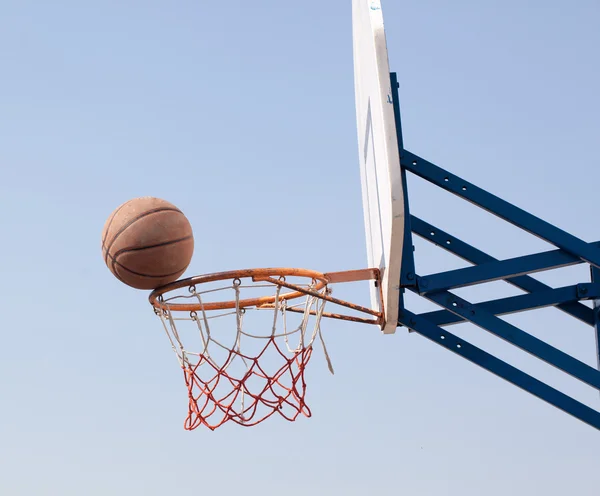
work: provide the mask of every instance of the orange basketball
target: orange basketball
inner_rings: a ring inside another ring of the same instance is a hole
[[[102,250],[105,263],[114,275],[125,284],[138,289],[153,289],[178,279],[188,267],[193,253],[194,243],[192,228],[187,218],[179,209],[167,201],[152,197],[143,197],[130,200],[117,208],[106,221],[102,235]]]

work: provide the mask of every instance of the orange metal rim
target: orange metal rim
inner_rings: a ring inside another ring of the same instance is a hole
[[[172,312],[189,312],[223,310],[236,308],[236,300],[201,303],[171,303],[163,301],[163,296],[178,289],[200,285],[212,282],[250,278],[254,281],[268,278],[300,277],[315,280],[314,291],[320,291],[330,282],[325,274],[313,270],[293,268],[259,268],[257,269],[246,269],[213,273],[180,280],[155,289],[149,296],[150,303],[158,310],[168,310]],[[275,296],[258,297],[239,300],[239,308],[251,307],[271,304],[275,302]],[[304,293],[297,291],[291,291],[279,294],[279,300],[290,300],[304,296]]]

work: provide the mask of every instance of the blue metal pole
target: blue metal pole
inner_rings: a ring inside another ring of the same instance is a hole
[[[597,366],[600,370],[600,297],[596,297],[593,302],[594,328],[596,351]],[[600,283],[600,270],[595,267],[591,267],[591,278],[594,283]]]
[[[406,287],[416,285],[411,222],[410,207],[408,199],[408,188],[405,168],[401,168],[401,173],[404,196],[404,235],[401,270],[401,286]],[[398,149],[403,151],[403,143],[400,108],[397,88],[398,90],[399,85],[396,73],[390,73],[390,79],[392,90],[392,96],[397,136]],[[401,293],[401,307],[403,303],[402,291]]]

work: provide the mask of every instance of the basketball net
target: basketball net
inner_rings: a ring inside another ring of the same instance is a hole
[[[320,339],[331,374],[333,370],[321,332],[320,324],[324,311],[328,287],[314,280],[301,286],[312,294],[295,293],[292,298],[277,281],[285,284],[285,278],[260,280],[250,277],[237,277],[230,281],[218,280],[216,286],[191,284],[166,298],[160,295],[155,308],[182,369],[188,393],[188,414],[184,424],[185,429],[192,430],[203,425],[213,430],[229,421],[245,426],[253,426],[276,414],[292,422],[301,414],[310,418],[311,412],[305,401],[306,388],[305,369],[311,357],[315,340]],[[211,301],[215,298],[228,301],[229,308],[223,309]],[[248,300],[257,290],[263,295],[267,290],[271,296]],[[248,306],[248,302],[259,300],[257,304]],[[195,308],[191,311],[184,311],[180,308]]]

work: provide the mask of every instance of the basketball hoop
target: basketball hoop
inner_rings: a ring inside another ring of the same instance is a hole
[[[230,420],[244,426],[253,426],[276,414],[292,422],[300,415],[311,417],[311,412],[305,401],[306,386],[305,369],[311,357],[315,340],[319,338],[330,372],[334,372],[321,331],[320,323],[323,317],[377,324],[382,321],[383,313],[331,297],[330,283],[379,278],[377,269],[326,274],[303,269],[277,268],[273,269],[253,269],[224,272],[189,278],[166,285],[152,292],[149,299],[162,324],[183,371],[188,394],[188,414],[184,424],[185,429],[192,430],[203,425],[213,430]],[[324,312],[326,303],[341,305],[360,313],[368,313],[374,319]]]

